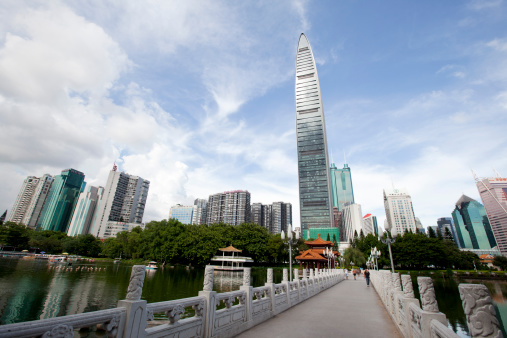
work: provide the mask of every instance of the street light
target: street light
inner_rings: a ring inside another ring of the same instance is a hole
[[[334,259],[334,255],[333,250],[328,248],[329,247],[326,247],[324,253],[324,254],[328,261],[328,268],[332,268],[330,267],[330,263],[331,259]]]
[[[290,224],[289,224],[287,229],[288,233],[287,234],[287,239],[283,230],[281,232],[281,237],[284,244],[288,244],[289,246],[289,275],[290,280],[288,281],[292,281],[292,249],[293,239],[292,228]],[[299,232],[295,232],[295,241],[296,243],[299,239]]]
[[[389,249],[390,258],[392,271],[394,274],[394,266],[392,254],[391,245],[395,243],[395,239],[388,236],[387,237],[383,231],[379,236],[382,243],[387,244]]]

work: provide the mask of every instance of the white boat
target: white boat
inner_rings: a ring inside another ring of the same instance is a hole
[[[158,269],[157,262],[154,261],[150,261],[146,267],[146,269]]]

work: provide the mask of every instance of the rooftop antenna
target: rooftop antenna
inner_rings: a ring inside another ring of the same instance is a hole
[[[479,181],[479,177],[477,175],[474,171],[473,169],[470,169],[474,178],[474,179],[477,183]]]
[[[345,150],[343,151],[344,157],[344,164],[347,164],[346,155]]]
[[[493,170],[496,176],[496,178],[501,178],[502,176],[497,172],[495,168],[493,168]]]

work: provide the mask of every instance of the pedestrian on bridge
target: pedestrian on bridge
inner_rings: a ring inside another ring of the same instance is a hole
[[[368,269],[365,269],[364,274],[366,281],[367,287],[369,287],[370,281],[370,273]]]

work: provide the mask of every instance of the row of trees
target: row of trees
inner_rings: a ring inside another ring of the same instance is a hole
[[[421,233],[406,232],[402,235],[398,235],[395,242],[392,246],[393,259],[396,266],[403,269],[425,269],[429,268],[446,269],[474,269],[474,262],[478,269],[482,265],[479,258],[476,254],[466,251],[460,251],[452,239],[445,235],[437,235],[429,237]],[[360,235],[355,237],[351,243],[351,248],[359,250],[366,257],[370,256],[371,249],[375,247],[382,252],[382,256],[378,260],[379,267],[386,266],[390,266],[389,251],[388,246],[384,244],[375,236],[371,234],[365,236],[361,233]]]

